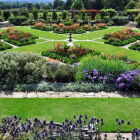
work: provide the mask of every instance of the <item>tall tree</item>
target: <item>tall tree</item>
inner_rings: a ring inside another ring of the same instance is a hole
[[[59,6],[64,8],[65,2],[61,0],[54,0],[53,10],[54,9],[55,9]]]
[[[76,0],[72,3],[71,8],[72,9],[81,10],[85,9],[84,6],[83,2],[81,1],[83,0]]]
[[[72,0],[67,0],[65,4],[65,8],[63,9],[67,10],[70,10],[72,2],[74,1]]]
[[[36,3],[35,6],[39,11],[40,8],[40,4],[38,3]]]

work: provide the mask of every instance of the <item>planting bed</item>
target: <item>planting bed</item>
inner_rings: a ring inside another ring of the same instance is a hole
[[[110,44],[116,46],[124,46],[131,43],[136,41],[140,39],[140,32],[133,31],[131,28],[126,28],[128,29],[125,29],[121,31],[116,32],[112,34],[110,33],[104,35],[103,39],[104,39],[108,40],[103,43]]]
[[[137,42],[135,43],[130,46],[129,45],[129,49],[140,51],[140,42]]]
[[[7,44],[0,40],[0,51],[11,49],[13,48],[11,45]]]
[[[28,32],[26,33],[22,31],[18,31],[18,29],[14,29],[9,27],[4,31],[0,32],[0,37],[2,40],[3,38],[5,42],[8,42],[14,45],[21,46],[32,44],[35,44],[36,42],[37,41],[33,40],[38,38],[38,36],[32,35],[32,34]]]
[[[93,26],[89,25],[79,26],[81,25],[77,23],[70,26],[66,26],[62,23],[59,23],[59,25],[55,24],[52,24],[52,26],[47,26],[43,23],[39,22],[41,23],[37,23],[32,27],[30,28],[35,29],[37,29],[45,31],[53,31],[55,33],[62,34],[69,33],[71,29],[71,32],[74,34],[79,34],[86,33],[86,31],[92,31],[104,29],[108,29],[107,28],[104,23],[96,24]]]

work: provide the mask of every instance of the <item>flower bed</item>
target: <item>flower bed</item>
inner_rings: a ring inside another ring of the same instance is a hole
[[[104,35],[103,39],[107,39],[106,40],[104,43],[113,45],[118,46],[124,46],[131,43],[136,41],[136,40],[140,39],[140,32],[133,31],[132,28],[127,28],[121,31],[116,32],[112,34],[110,33]]]
[[[140,42],[137,42],[135,43],[130,46],[129,45],[129,49],[140,51]]]
[[[74,121],[67,119],[66,119],[60,124],[61,123],[56,123],[52,120],[48,122],[44,119],[42,121],[38,118],[34,118],[32,122],[30,119],[26,118],[25,122],[20,123],[22,122],[20,121],[23,120],[15,115],[10,117],[5,117],[2,119],[2,123],[0,125],[0,139],[27,139],[31,139],[38,140],[42,139],[51,140],[69,140],[67,139],[75,140],[73,139],[80,140],[85,140],[83,139],[92,140],[101,140],[101,136],[103,127],[105,127],[104,118],[98,119],[95,117],[90,118],[86,115],[73,116]],[[128,122],[130,121],[126,122],[124,120],[120,120],[117,118],[115,127],[117,132],[115,137],[118,139],[123,138],[121,139],[125,139],[123,135],[121,132],[123,127],[127,125],[127,127],[132,123]],[[139,131],[136,127],[132,132],[132,138],[134,139],[138,139],[139,135]],[[107,134],[105,134],[103,139],[107,140]],[[130,140],[127,137],[126,140]],[[125,132],[126,130],[123,129]]]
[[[52,26],[45,26],[47,25],[41,22],[40,23],[36,23],[33,27],[30,28],[37,29],[47,31],[54,31],[52,32],[61,34],[68,33],[69,33],[71,29],[71,31],[72,33],[77,34],[81,34],[86,32],[87,31],[93,31],[98,30],[105,29],[107,28],[104,23],[96,24],[93,26],[86,25],[84,26],[80,26],[80,24],[76,23],[70,26],[66,26],[62,23],[59,23],[59,25],[55,24],[52,24]]]
[[[98,30],[107,29],[107,27],[105,23],[98,23],[100,24],[96,24],[92,26],[87,24],[82,27],[87,31],[93,31]]]
[[[11,49],[14,48],[10,45],[5,43],[0,40],[0,51],[7,50],[7,49]]]
[[[62,45],[61,43],[58,43],[57,46],[54,46],[54,50],[48,50],[41,53],[42,56],[46,56],[51,58],[56,59],[63,62],[67,63],[72,64],[75,62],[79,62],[79,61],[81,57],[91,53],[95,52],[94,50],[83,48],[79,45],[75,45],[72,47],[68,46],[65,44]]]
[[[47,31],[53,31],[53,27],[51,26],[46,26],[46,24],[45,24],[41,22],[40,23],[36,23],[33,27],[30,28],[35,29]]]
[[[29,32],[25,33],[22,31],[18,31],[18,29],[15,29],[8,27],[5,31],[1,32],[0,38],[3,38],[4,40],[5,41],[18,46],[22,46],[31,44],[35,44],[36,43],[34,39],[37,39],[38,37],[34,35],[33,35],[30,33]]]

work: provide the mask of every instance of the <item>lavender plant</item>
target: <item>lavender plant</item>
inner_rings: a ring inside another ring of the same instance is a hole
[[[104,124],[104,123],[103,119],[100,120],[95,117],[92,117],[89,121],[87,115],[83,116],[81,115],[78,117],[77,118],[74,114],[75,122],[68,119],[64,119],[66,120],[61,124],[63,125],[54,123],[54,121],[47,122],[45,119],[42,122],[40,119],[36,118],[32,121],[28,119],[23,123],[20,123],[21,119],[15,115],[16,116],[8,117],[7,117],[2,120],[2,124],[0,126],[0,139],[13,140],[13,139],[24,140],[43,140],[41,139],[48,140],[92,140],[95,136],[95,139],[99,140],[101,139],[102,127]]]

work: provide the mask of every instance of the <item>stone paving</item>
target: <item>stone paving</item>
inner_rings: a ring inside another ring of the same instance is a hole
[[[42,92],[21,92],[5,91],[1,91],[0,94],[0,98],[123,98],[136,97],[140,97],[140,93],[123,92],[100,92],[96,93],[92,92],[88,93],[78,92],[56,92],[52,91]]]

